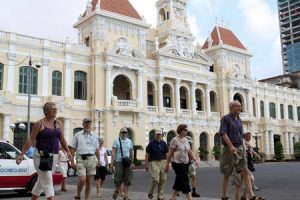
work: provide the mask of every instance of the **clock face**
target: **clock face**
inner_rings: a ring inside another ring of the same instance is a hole
[[[181,15],[181,11],[178,9],[175,10],[175,15],[176,17],[180,17]]]

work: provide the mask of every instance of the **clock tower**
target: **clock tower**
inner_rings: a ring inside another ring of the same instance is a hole
[[[156,36],[159,48],[163,48],[167,46],[174,45],[180,46],[185,45],[192,45],[195,39],[192,35],[190,29],[189,25],[187,21],[187,0],[159,0],[156,2],[157,14],[157,19]]]

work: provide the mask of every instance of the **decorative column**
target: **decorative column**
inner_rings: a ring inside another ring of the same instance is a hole
[[[294,122],[298,122],[297,109],[297,105],[295,104],[293,104],[293,118]]]
[[[293,137],[295,135],[291,132],[289,132],[289,145],[290,149],[289,147],[290,151],[290,154],[293,155],[294,154],[294,150]]]
[[[49,85],[49,71],[48,67],[49,63],[49,59],[42,59],[42,72],[43,70],[42,78],[43,76],[42,85],[42,96],[49,96],[48,87],[49,89],[48,83]]]
[[[274,135],[272,131],[269,131],[269,135],[270,149],[270,154],[273,155],[274,153]]]
[[[14,93],[15,77],[15,68],[16,54],[12,53],[8,53],[7,55],[8,61],[8,72],[7,81],[6,88],[7,86],[6,90],[12,93]]]
[[[175,85],[176,101],[176,112],[177,114],[181,114],[180,101],[180,84],[181,80],[180,79],[176,79]]]
[[[252,105],[251,92],[249,88],[247,91],[247,109],[250,116],[252,116],[253,110]]]
[[[276,104],[276,119],[279,120],[281,119],[280,104],[280,103],[277,99]]]
[[[265,118],[270,118],[269,105],[269,101],[267,100],[267,96],[265,99]]]
[[[207,85],[205,88],[205,97],[206,109],[206,113],[207,117],[210,117],[211,115],[210,100],[210,89]]]
[[[289,141],[289,133],[287,132],[284,133],[285,139],[285,149],[284,147],[285,151],[285,154],[288,155],[290,154]]]
[[[288,117],[288,104],[285,100],[284,107],[284,119],[286,119],[287,121]]]
[[[111,81],[112,71],[112,65],[107,64],[105,68],[106,72],[106,106],[108,109],[111,105],[112,93],[112,85]]]
[[[65,97],[71,97],[71,64],[72,63],[69,62],[65,63]]]
[[[70,142],[70,138],[69,140],[70,132],[70,118],[64,118],[64,136],[67,143],[68,145]]]
[[[270,131],[266,130],[264,132],[265,139],[264,137],[265,147],[265,152],[268,156],[270,153],[269,149],[270,151],[269,139],[269,132]]]
[[[260,103],[260,99],[259,99],[257,94],[256,101],[256,114],[257,118],[260,118],[261,116]]]
[[[8,114],[4,114],[3,117],[3,131],[2,129],[3,135],[3,140],[5,141],[9,141],[10,125],[10,115]]]
[[[196,84],[197,83],[193,82],[191,84],[191,96],[192,110],[193,115],[196,115],[196,95],[195,97]]]
[[[162,113],[164,112],[163,105],[163,82],[164,78],[163,76],[159,76],[158,81],[158,91],[159,95],[158,93],[159,103],[159,112]]]
[[[143,76],[143,72],[142,70],[138,70],[137,74],[138,82],[138,100],[140,104],[141,109],[143,106],[143,79],[142,74]]]

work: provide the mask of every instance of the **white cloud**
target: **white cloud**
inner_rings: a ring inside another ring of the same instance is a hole
[[[156,19],[156,8],[155,4],[157,0],[130,0],[130,1],[135,8],[141,16],[145,16],[143,17],[145,18],[147,23],[153,25],[151,26],[155,26],[157,24]]]
[[[274,31],[274,27],[275,28],[279,29],[279,26],[277,12],[272,10],[265,0],[240,0],[239,4],[238,5],[238,9],[240,9],[246,19],[245,25],[248,30],[253,34],[260,38],[268,41],[272,41],[276,38],[278,37],[278,32],[280,31]]]
[[[188,15],[188,19],[190,27],[191,33],[196,37],[196,41],[200,43],[201,44],[203,44],[205,41],[205,39],[201,37],[200,33],[201,31],[199,30],[201,30],[199,25],[197,21],[198,20],[196,16],[194,15]]]
[[[218,13],[219,9],[218,5],[220,4],[221,0],[190,0],[189,2],[190,6],[199,11],[199,13],[206,13],[208,15],[216,15]]]

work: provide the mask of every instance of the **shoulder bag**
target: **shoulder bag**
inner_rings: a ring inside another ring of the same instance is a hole
[[[131,164],[131,159],[130,158],[126,156],[124,158],[123,153],[122,146],[120,138],[119,139],[120,147],[122,159],[122,164],[124,168],[128,168]]]

